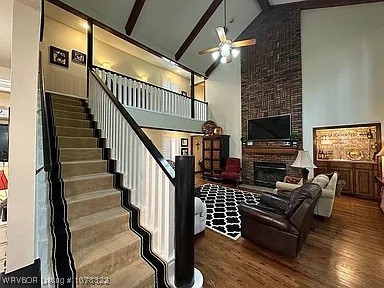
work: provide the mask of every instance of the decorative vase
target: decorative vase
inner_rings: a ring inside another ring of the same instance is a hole
[[[222,135],[223,131],[224,130],[220,127],[218,125],[215,129],[214,127],[213,133],[214,131],[214,135]]]

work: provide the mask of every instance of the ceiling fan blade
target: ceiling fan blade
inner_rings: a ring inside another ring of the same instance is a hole
[[[212,53],[219,50],[219,47],[215,47],[207,49],[206,49],[199,52],[197,53],[200,55]]]
[[[224,27],[218,27],[217,26],[216,31],[221,42],[225,42],[227,41],[227,37],[226,36]]]
[[[246,39],[248,40],[243,40],[234,42],[232,43],[232,47],[235,48],[254,45],[256,44],[256,39]]]

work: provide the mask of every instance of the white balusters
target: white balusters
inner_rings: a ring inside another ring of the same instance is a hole
[[[98,82],[93,74],[90,74],[90,87],[89,104],[98,126],[107,140],[108,148],[112,148],[112,158],[117,161],[117,171],[123,175],[123,184],[130,189],[130,203],[140,209],[140,224],[152,234],[152,250],[170,266],[174,260],[174,197],[175,188],[171,181],[158,164],[155,159],[136,133]],[[161,98],[156,96],[162,95],[165,91],[136,81],[113,76],[112,74],[101,71],[96,71],[113,91],[113,86],[118,87],[118,97],[122,102],[134,104],[138,107],[142,106],[148,109],[155,109],[161,107]],[[111,79],[116,82],[110,84]],[[139,90],[140,85],[144,88]]]
[[[126,106],[172,115],[180,117],[191,118],[191,107],[192,103],[191,98],[183,96],[177,93],[169,91],[153,85],[146,83],[118,74],[99,68],[95,68],[96,72],[121,103]],[[195,119],[203,121],[207,121],[208,103],[197,101],[193,101],[195,108]]]

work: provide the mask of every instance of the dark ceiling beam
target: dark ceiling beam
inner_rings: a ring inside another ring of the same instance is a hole
[[[205,76],[208,78],[215,69],[219,66],[220,62],[220,56],[205,72]]]
[[[306,0],[308,1],[293,2],[295,3],[279,4],[282,5],[294,5],[299,8],[303,10],[334,7],[341,6],[355,5],[362,4],[374,3],[379,2],[383,2],[384,0]]]
[[[138,19],[146,0],[136,0],[125,27],[126,35],[130,36],[136,24]]]
[[[177,61],[178,61],[192,43],[194,39],[198,36],[199,33],[214,13],[223,1],[224,0],[213,0],[211,4],[200,19],[178,50],[175,55],[176,62]]]
[[[262,10],[262,12],[268,12],[270,10],[271,6],[268,0],[257,0],[258,3]]]

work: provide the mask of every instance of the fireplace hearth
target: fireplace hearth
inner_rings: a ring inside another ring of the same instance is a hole
[[[283,181],[285,176],[286,176],[286,164],[284,163],[272,163],[258,162],[254,162],[254,185],[259,186],[274,188],[276,186],[276,182],[279,181]]]

